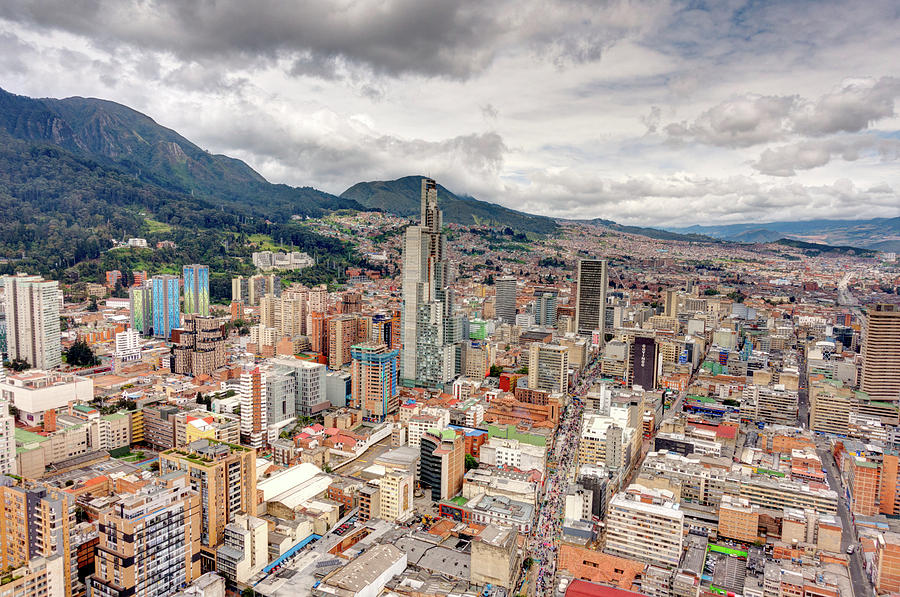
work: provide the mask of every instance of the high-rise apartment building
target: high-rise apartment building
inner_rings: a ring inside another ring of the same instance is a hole
[[[542,292],[536,295],[534,306],[535,325],[542,327],[556,327],[557,321],[557,297],[556,293],[550,292]]]
[[[198,314],[202,316],[209,316],[209,267],[205,265],[192,264],[194,265],[185,265],[183,269],[184,291],[184,314]]]
[[[16,455],[15,426],[14,417],[10,415],[9,408],[9,403],[5,400],[0,400],[0,474],[17,474]]]
[[[74,547],[71,540],[75,524],[75,500],[70,494],[39,484],[30,484],[26,480],[25,484],[0,487],[0,500],[4,505],[4,515],[0,517],[0,563],[4,570],[23,566],[42,558],[62,558],[62,580],[66,596],[72,596],[81,586],[76,574],[77,558],[73,558]],[[0,593],[6,588],[0,586]]]
[[[173,343],[171,355],[171,369],[173,373],[184,374],[195,376],[211,374],[217,369],[225,365],[226,359],[225,341],[226,336],[224,327],[217,318],[192,314],[186,314],[184,323],[184,327],[173,330],[171,339]]]
[[[153,312],[152,289],[144,284],[137,285],[129,289],[130,308],[131,316],[131,327],[143,336],[149,335],[153,325]]]
[[[668,289],[665,291],[664,314],[665,317],[674,318],[678,316],[679,297],[677,289]]]
[[[529,348],[528,385],[529,389],[543,390],[550,392],[564,392],[568,386],[569,349],[565,346],[533,342]]]
[[[259,449],[265,445],[267,436],[268,412],[266,397],[266,378],[259,366],[245,369],[240,376],[240,384],[239,388],[240,404],[241,433],[242,443]]]
[[[496,293],[495,308],[496,316],[504,323],[514,324],[517,310],[517,278],[513,276],[504,276],[499,278],[495,281]]]
[[[158,275],[153,277],[151,282],[152,294],[152,331],[154,337],[161,338],[168,340],[171,335],[171,331],[180,326],[179,285],[179,277],[170,275]]]
[[[96,549],[95,572],[88,580],[92,595],[107,597],[129,597],[135,595],[151,597],[166,597],[200,576],[200,547],[201,495],[192,489],[189,478],[185,473],[171,472],[132,493],[119,495],[117,501],[99,512],[99,542]]]
[[[863,363],[860,389],[867,393],[870,401],[878,401],[889,402],[896,406],[900,403],[900,339],[900,306],[887,304],[877,304],[869,307],[864,319],[862,357]]]
[[[577,272],[577,284],[575,314],[576,331],[580,334],[588,335],[597,330],[600,334],[600,343],[604,343],[605,325],[605,308],[607,296],[608,281],[607,260],[596,260],[582,259],[578,261]]]
[[[232,301],[238,301],[251,306],[255,306],[259,304],[262,297],[271,294],[277,297],[281,295],[281,281],[279,277],[274,274],[259,274],[247,278],[240,276],[232,278]]]
[[[260,323],[269,328],[275,329],[278,336],[292,338],[299,335],[306,335],[309,289],[301,288],[289,288],[283,291],[280,297],[269,293],[260,300]]]
[[[381,421],[387,415],[396,411],[399,406],[398,365],[399,351],[389,349],[387,345],[382,343],[369,342],[354,345],[351,350],[352,358],[351,374],[352,378],[351,403],[353,407],[362,409],[365,416]]]
[[[181,449],[172,449],[159,454],[160,476],[176,471],[187,471],[192,489],[200,495],[200,536],[201,572],[214,571],[216,567],[216,548],[223,543],[226,524],[235,520],[238,514],[257,515],[256,465],[256,451],[242,446],[222,443],[204,439],[196,441]]]
[[[449,264],[446,257],[445,240],[442,231],[442,212],[438,207],[436,181],[423,178],[421,198],[421,222],[407,228],[403,249],[401,337],[402,347],[400,367],[400,377],[406,385],[441,386],[451,380],[456,373],[457,339],[448,336],[447,320],[452,319],[453,309],[453,297],[449,285]]]
[[[62,365],[59,316],[62,297],[57,281],[45,281],[39,276],[19,274],[4,278],[7,352],[9,360],[21,359],[28,362],[32,368],[51,369]]]
[[[625,492],[616,494],[609,502],[606,524],[606,539],[604,551],[610,554],[651,564],[672,568],[677,566],[682,556],[684,537],[684,512],[678,508],[676,503],[656,492],[634,485]]]
[[[421,485],[430,489],[432,500],[437,501],[454,497],[461,492],[465,472],[464,467],[465,446],[462,434],[450,429],[439,430],[432,429],[425,432],[420,439],[420,459],[419,480]]]
[[[341,315],[329,319],[327,324],[328,346],[328,364],[330,368],[336,370],[351,362],[351,347],[362,339],[358,333],[358,324],[357,317],[353,315]]]

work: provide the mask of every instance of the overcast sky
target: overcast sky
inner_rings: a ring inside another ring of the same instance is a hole
[[[603,217],[630,224],[680,225],[801,219],[900,216],[900,121],[894,107],[900,93],[900,6],[896,0],[853,2],[780,2],[559,1],[341,0],[300,2],[231,0],[3,0],[0,4],[0,86],[12,92],[38,97],[94,96],[121,102],[145,113],[208,150],[241,158],[270,180],[340,193],[355,182],[427,173],[452,190],[533,213],[566,217]]]

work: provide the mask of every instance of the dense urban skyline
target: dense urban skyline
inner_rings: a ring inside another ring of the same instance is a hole
[[[208,149],[241,158],[274,182],[313,186],[337,194],[359,180],[386,179],[413,173],[433,175],[454,191],[533,213],[576,218],[604,217],[628,224],[678,225],[819,218],[855,218],[900,215],[897,198],[898,119],[893,108],[900,86],[890,59],[898,49],[897,6],[891,2],[750,4],[718,3],[708,9],[668,2],[556,3],[394,3],[387,6],[314,4],[295,9],[219,3],[213,12],[172,3],[34,3],[12,1],[0,7],[0,76],[7,91],[34,96],[94,96],[124,103],[187,135]]]

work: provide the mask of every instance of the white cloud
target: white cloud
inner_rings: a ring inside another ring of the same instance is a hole
[[[452,190],[535,213],[658,225],[900,214],[896,142],[900,121],[895,112],[899,78],[889,59],[900,49],[900,30],[895,2],[839,3],[798,2],[764,6],[738,0],[712,3],[707,10],[679,0],[614,0],[600,4],[581,0],[474,2],[427,0],[312,2],[302,4],[223,2],[210,6],[186,2],[87,0],[80,2],[10,0],[0,4],[0,79],[8,90],[33,96],[96,96],[131,105],[207,149],[243,159],[274,182],[313,186],[337,194],[360,180],[390,178],[417,173],[432,174]]]

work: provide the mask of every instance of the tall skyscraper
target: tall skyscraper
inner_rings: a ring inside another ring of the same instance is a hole
[[[132,287],[129,292],[132,328],[142,335],[148,335],[153,327],[153,313],[152,288],[142,285]]]
[[[152,278],[152,328],[154,337],[170,339],[172,329],[179,327],[180,323],[179,292],[179,277],[171,275],[157,275]]]
[[[421,223],[407,229],[403,248],[402,305],[402,346],[400,374],[404,384],[437,387],[451,381],[456,371],[456,348],[453,343],[456,339],[447,337],[448,331],[456,328],[447,324],[453,313],[453,296],[449,284],[449,266],[445,254],[445,241],[442,231],[442,214],[437,205],[437,185],[433,179],[423,179],[421,199]]]
[[[398,351],[389,349],[385,343],[368,342],[351,346],[352,364],[351,370],[352,380],[351,398],[353,407],[363,409],[364,415],[381,421],[387,415],[397,410],[399,405],[398,368]]]
[[[496,315],[503,323],[514,324],[517,310],[517,279],[513,276],[504,276],[497,279],[495,283],[496,289],[496,296],[495,307]]]
[[[861,390],[868,394],[870,401],[879,401],[888,402],[896,406],[900,404],[900,306],[885,304],[877,304],[869,307],[864,320],[862,356],[863,363],[862,370]]]
[[[578,261],[577,274],[576,312],[575,314],[577,334],[589,335],[596,331],[600,332],[600,344],[604,344],[605,324],[605,309],[608,283],[607,260],[596,260],[582,259]]]
[[[184,314],[198,314],[204,316],[209,316],[209,268],[205,265],[194,264],[183,266],[184,294]]]
[[[21,359],[27,361],[32,367],[42,369],[51,369],[62,365],[59,314],[62,296],[57,281],[45,281],[39,276],[19,274],[5,277],[5,310],[7,326],[7,353],[10,360]]]

